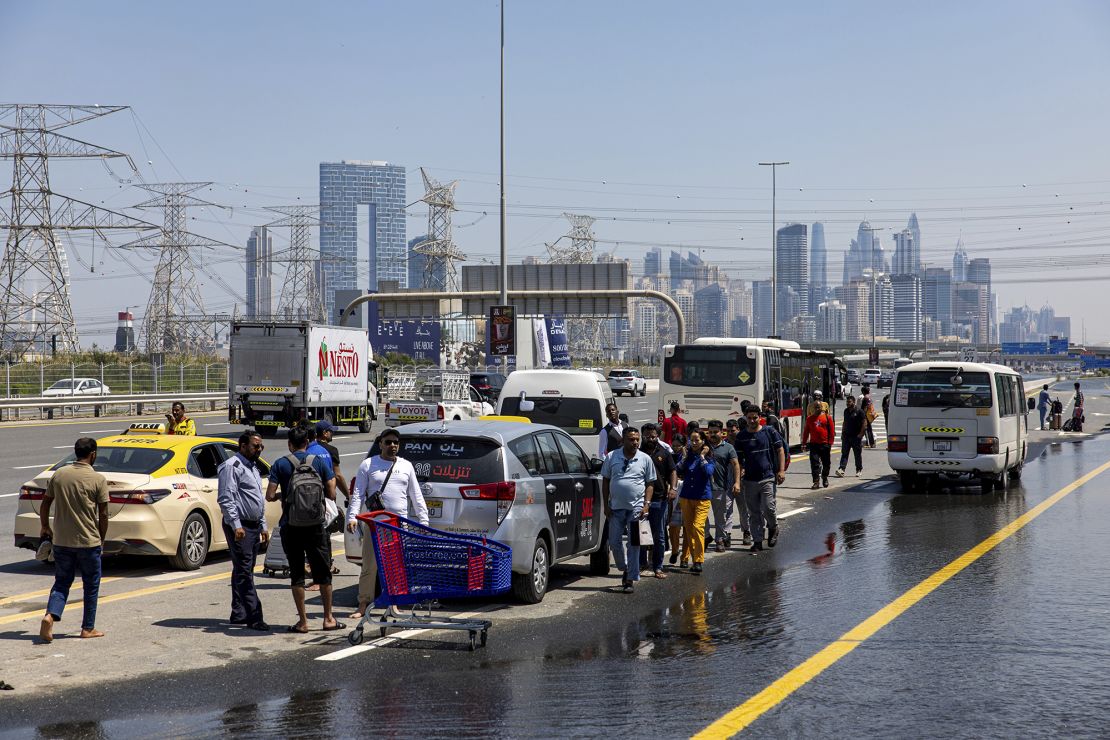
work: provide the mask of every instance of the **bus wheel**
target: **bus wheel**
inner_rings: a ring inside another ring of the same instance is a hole
[[[902,493],[913,493],[918,483],[918,477],[916,471],[904,470],[898,472]]]

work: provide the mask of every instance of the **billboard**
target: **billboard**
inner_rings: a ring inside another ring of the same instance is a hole
[[[490,337],[490,356],[503,357],[516,354],[516,331],[515,310],[513,306],[496,305],[490,307],[489,315]]]
[[[551,359],[550,362],[553,367],[571,367],[571,360],[569,350],[569,343],[565,320],[562,315],[553,315],[545,320]]]
[[[368,305],[368,316],[370,343],[378,357],[393,352],[407,355],[415,361],[429,361],[436,365],[440,364],[441,340],[441,324],[437,321],[401,320],[379,320],[377,303],[370,301]]]
[[[368,358],[367,336],[364,330],[321,326],[310,327],[308,361],[308,387],[306,394],[310,401],[325,402],[348,400],[365,394],[367,386]]]
[[[1049,354],[1048,344],[1045,342],[1002,342],[1000,346],[1003,355],[1032,356],[1037,356]]]

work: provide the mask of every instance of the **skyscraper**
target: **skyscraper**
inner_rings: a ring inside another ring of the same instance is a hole
[[[793,289],[797,296],[794,312],[783,312],[783,307],[779,307],[779,320],[783,324],[795,314],[808,314],[809,287],[810,283],[809,255],[806,224],[795,223],[779,228],[776,237],[776,281],[779,286],[788,286]]]
[[[268,317],[273,313],[272,296],[272,237],[265,226],[253,228],[247,242],[246,255],[246,317],[251,318]]]
[[[921,256],[920,247],[912,230],[908,228],[894,235],[896,249],[893,259],[892,271],[893,275],[919,274],[921,270]]]
[[[911,213],[908,223],[907,228],[913,235],[914,243],[920,256],[921,251],[921,231],[916,213]]]
[[[753,306],[752,331],[752,337],[768,337],[772,332],[771,324],[772,302],[771,280],[752,281]],[[779,310],[783,310],[780,305]]]
[[[958,240],[955,253],[953,258],[952,277],[954,283],[964,282],[968,279],[967,274],[968,258],[961,239]]]
[[[924,315],[940,323],[940,331],[942,335],[951,334],[953,317],[952,306],[952,272],[945,268],[931,267],[926,270],[924,290]]]
[[[320,163],[320,248],[327,291],[323,293],[327,317],[335,316],[334,291],[346,289],[364,289],[377,290],[379,280],[396,280],[402,289],[408,285],[405,200],[406,196],[406,176],[404,167],[381,161],[343,161]],[[366,285],[358,285],[358,232],[359,212],[362,205],[367,207],[369,225],[367,237],[368,243],[369,279]]]
[[[849,250],[845,257],[843,272],[843,285],[854,279],[862,277],[867,270],[875,270],[881,272],[886,271],[885,256],[879,240],[869,222],[863,220],[858,227],[857,238],[851,241]]]
[[[987,320],[985,337],[982,342],[994,342],[997,337],[997,333],[995,313],[995,298],[992,291],[990,259],[986,258],[974,258],[968,263],[967,276],[967,281],[985,287],[987,294]]]
[[[423,289],[427,287],[425,280],[425,272],[427,264],[427,255],[413,250],[420,244],[428,239],[427,235],[420,235],[408,241],[408,255],[407,259],[408,285],[409,289]],[[432,281],[436,285],[442,285],[445,275],[441,275],[438,281]],[[446,273],[446,268],[441,263],[442,273]]]
[[[644,261],[644,277],[658,277],[662,271],[662,249],[658,247],[648,249],[645,254]]]
[[[824,225],[820,222],[812,223],[810,237],[810,278],[809,305],[811,309],[826,299],[828,291],[827,251],[825,241]]]
[[[696,324],[696,333],[698,337],[728,337],[728,326],[726,322],[728,314],[728,294],[724,287],[719,284],[715,283],[695,291],[694,304]]]
[[[922,311],[923,297],[922,282],[918,274],[896,274],[890,277],[893,295],[893,316],[890,336],[898,340],[912,342],[922,341]],[[912,240],[912,234],[905,232]]]
[[[952,300],[953,308],[953,330],[960,336],[977,344],[989,343],[989,316],[990,298],[986,286],[966,281],[953,284]]]
[[[840,342],[848,340],[847,319],[847,305],[836,299],[818,304],[816,315],[816,340],[824,342]]]

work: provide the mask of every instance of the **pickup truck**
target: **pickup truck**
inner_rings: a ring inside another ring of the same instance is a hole
[[[417,392],[406,392],[400,389],[408,385],[408,378],[401,379],[400,383],[394,384],[392,376],[387,391],[389,398],[386,404],[384,418],[386,425],[390,427],[417,422],[477,419],[494,413],[493,407],[485,401],[477,390],[470,386],[468,373],[451,374],[445,373],[441,379],[423,383]]]

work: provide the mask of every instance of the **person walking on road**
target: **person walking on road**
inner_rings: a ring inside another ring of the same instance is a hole
[[[344,497],[344,510],[349,503],[349,491],[347,482],[340,470],[340,455],[338,449],[330,443],[333,431],[337,428],[325,419],[315,423],[309,430],[311,440],[307,450],[309,454],[324,456],[330,461],[335,478],[337,494],[342,493]],[[343,531],[346,519],[338,508],[338,498],[335,506],[329,505],[329,520],[327,526],[328,535]],[[329,562],[332,575],[336,575],[340,572],[334,563],[334,554],[331,548],[331,539],[329,536]],[[306,588],[311,591],[319,590],[319,586],[314,583]]]
[[[623,435],[626,425],[622,422],[617,405],[613,403],[608,403],[605,409],[607,421],[599,433],[598,457],[604,459],[610,451],[618,449],[622,444]]]
[[[764,533],[769,547],[777,545],[778,536],[776,491],[775,485],[785,482],[785,458],[782,439],[769,423],[765,428],[760,427],[760,413],[755,409],[750,407],[746,418],[748,426],[737,435],[737,450],[741,458],[744,503],[747,508],[753,541],[751,552],[763,551]]]
[[[654,465],[657,484],[650,504],[648,517],[652,533],[653,543],[650,553],[650,567],[657,579],[666,578],[663,568],[664,555],[667,545],[665,521],[668,507],[676,496],[677,478],[675,463],[671,452],[664,447],[659,438],[659,432],[655,424],[649,423],[642,426],[641,430],[642,436],[641,451],[650,457]]]
[[[260,546],[268,541],[269,535],[265,519],[265,498],[257,462],[264,448],[260,434],[254,430],[242,432],[238,440],[238,453],[219,465],[217,502],[222,514],[221,526],[228,545],[232,563],[231,589],[232,591],[230,624],[243,625],[253,630],[269,631],[254,582],[254,568]]]
[[[681,567],[685,568],[693,559],[692,572],[699,575],[703,569],[705,547],[704,530],[711,504],[713,478],[715,471],[715,463],[711,447],[706,443],[700,432],[696,431],[690,435],[690,450],[680,465],[683,482],[679,500],[682,514],[683,536]]]
[[[865,418],[865,431],[868,447],[873,449],[876,445],[874,433],[872,426],[873,422],[877,416],[871,397],[869,385],[864,385],[862,393],[859,400],[859,407]]]
[[[760,410],[761,426],[770,426],[778,433],[781,438],[785,439],[786,435],[785,429],[780,418],[775,411],[775,407],[770,399],[764,399]]]
[[[196,436],[196,429],[194,421],[186,416],[185,408],[183,403],[179,401],[173,403],[171,407],[171,412],[166,414],[167,422],[167,435]]]
[[[676,400],[670,402],[669,406],[670,416],[663,420],[662,425],[662,440],[673,447],[676,435],[687,435],[687,423],[680,415],[680,403]]]
[[[397,430],[390,428],[383,431],[378,438],[379,454],[362,460],[352,484],[352,491],[346,514],[347,530],[352,533],[359,531],[358,513],[380,508],[400,516],[408,517],[410,504],[416,520],[427,527],[429,520],[429,513],[412,463],[400,456],[401,436]],[[373,545],[373,537],[370,525],[362,524],[361,570],[359,582],[357,611],[351,614],[351,618],[360,619],[375,599],[378,580],[377,562]],[[380,507],[370,502],[376,494],[380,497]]]
[[[325,498],[335,500],[335,477],[330,463],[325,457],[308,454],[309,434],[305,427],[296,426],[287,433],[289,454],[276,460],[271,467],[266,495],[267,501],[282,501],[281,540],[290,569],[292,594],[298,614],[298,622],[287,630],[303,634],[309,631],[305,600],[305,566],[307,558],[314,584],[318,584],[324,611],[323,630],[328,631],[342,630],[346,626],[335,619],[332,607],[332,577],[329,559],[330,545],[325,526]]]
[[[842,423],[841,434],[842,449],[840,462],[836,472],[836,477],[844,477],[848,462],[849,453],[854,454],[856,472],[856,476],[861,477],[863,468],[862,453],[862,444],[867,424],[864,412],[857,406],[855,397],[849,396],[846,400],[846,406]]]
[[[1082,426],[1085,419],[1084,414],[1084,395],[1081,390],[1078,380],[1074,385],[1075,392],[1073,398],[1073,431],[1078,432],[1082,432]]]
[[[641,435],[639,431],[631,426],[623,430],[622,446],[615,449],[606,456],[601,471],[603,478],[603,497],[608,526],[609,544],[617,566],[622,572],[622,587],[626,593],[631,593],[639,577],[639,521],[645,517],[653,499],[653,491],[656,478],[655,468],[651,458],[639,449]],[[622,542],[624,535],[628,535],[627,550]]]
[[[680,479],[675,488],[668,504],[668,515],[667,519],[670,548],[671,554],[668,561],[672,566],[677,563],[681,550],[683,523],[683,515],[680,500],[677,496],[682,486],[680,468],[688,456],[688,443],[684,434],[675,434],[673,448],[673,456],[677,475]]]
[[[734,511],[740,492],[740,467],[736,449],[726,441],[722,422],[718,420],[709,420],[707,427],[707,439],[713,455],[714,463],[714,472],[712,483],[713,539],[716,552],[723,552],[731,546],[731,535],[734,517]],[[746,539],[748,531],[742,525],[742,533]],[[708,541],[709,525],[707,521],[706,528]]]
[[[1037,408],[1039,412],[1040,420],[1040,430],[1045,431],[1046,416],[1048,413],[1051,402],[1048,385],[1044,384],[1038,395],[1038,399]]]
[[[40,509],[40,538],[51,541],[55,567],[55,579],[48,598],[47,610],[40,623],[40,638],[47,643],[53,641],[53,625],[61,619],[76,573],[80,570],[83,586],[83,613],[80,638],[100,638],[105,634],[95,628],[95,621],[101,577],[101,559],[103,542],[107,532],[109,494],[105,477],[93,469],[97,454],[97,442],[92,438],[84,437],[77,440],[74,446],[75,461],[57,470],[51,478],[44,493]],[[50,515],[53,508],[54,515],[52,528]]]
[[[802,450],[808,445],[812,478],[813,482],[811,487],[814,491],[822,486],[828,487],[828,480],[831,470],[831,446],[835,439],[835,427],[833,417],[828,411],[826,404],[816,406],[816,413],[812,414],[807,418],[802,437]],[[816,399],[820,400],[821,392],[817,390],[814,395]]]

